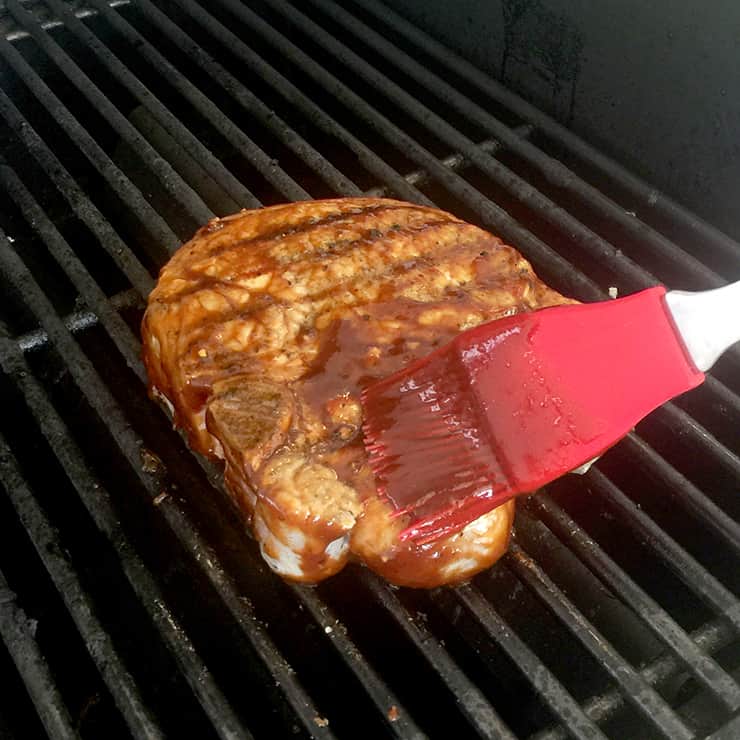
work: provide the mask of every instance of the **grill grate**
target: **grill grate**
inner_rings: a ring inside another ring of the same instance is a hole
[[[738,350],[726,355],[704,387],[662,408],[582,479],[566,478],[520,505],[514,546],[501,563],[466,586],[427,593],[392,589],[371,573],[354,567],[315,589],[286,585],[267,571],[223,494],[209,487],[217,471],[192,456],[146,396],[137,327],[158,266],[202,222],[240,207],[331,195],[386,194],[453,210],[517,245],[552,286],[584,300],[603,298],[609,285],[628,292],[660,281],[686,288],[709,288],[735,278],[740,246],[691,215],[376,1],[242,4],[236,0],[114,3],[92,0],[82,9],[47,0],[43,22],[16,0],[5,3],[17,26],[0,44],[0,131],[5,153],[0,179],[9,204],[0,217],[0,268],[5,298],[0,316],[0,388],[8,410],[0,421],[0,483],[4,492],[0,523],[0,672],[10,659],[31,701],[0,709],[0,728],[20,736],[39,719],[52,736],[156,736],[184,731],[204,737],[346,736],[617,737],[733,737],[740,717],[740,551]]]

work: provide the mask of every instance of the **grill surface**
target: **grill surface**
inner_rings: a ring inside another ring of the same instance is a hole
[[[47,0],[41,14],[6,0],[7,40],[0,41],[0,186],[6,198],[0,232],[0,394],[0,679],[6,700],[0,707],[0,733],[27,738],[45,729],[55,737],[156,737],[185,732],[197,737],[426,737],[736,737],[740,729],[740,442],[739,351],[728,352],[703,387],[657,411],[583,478],[567,477],[520,504],[514,546],[500,564],[463,587],[426,593],[393,589],[356,566],[314,589],[287,585],[268,572],[217,482],[218,472],[192,455],[146,395],[137,329],[144,303],[160,264],[205,220],[244,207],[331,195],[382,194],[438,205],[493,231],[522,250],[549,285],[585,301],[603,298],[611,285],[626,293],[661,281],[683,290],[709,288],[738,277],[740,246],[691,215],[374,0],[253,3],[90,2],[85,8]]]

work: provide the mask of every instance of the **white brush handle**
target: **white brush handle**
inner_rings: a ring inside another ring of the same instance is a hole
[[[727,348],[740,340],[740,281],[717,289],[699,292],[671,291],[667,293],[665,299],[671,315],[693,362],[698,369],[703,372],[709,369]],[[589,461],[571,472],[580,475],[585,474],[598,458]]]
[[[727,348],[740,340],[740,281],[717,289],[699,292],[669,291],[665,297],[666,303],[692,360],[700,371],[707,371]]]

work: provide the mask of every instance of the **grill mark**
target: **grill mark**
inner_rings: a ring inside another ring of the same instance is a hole
[[[317,314],[316,306],[331,297],[334,292],[353,288],[358,291],[365,285],[376,282],[380,279],[386,280],[402,275],[405,268],[405,260],[385,264],[382,269],[356,275],[331,285],[316,293],[307,295],[304,300],[311,303],[311,313]],[[451,238],[440,251],[420,255],[417,259],[427,260],[432,259],[444,264],[454,251],[469,249],[474,252],[482,243],[491,251],[505,246],[493,236],[483,232],[484,236],[477,234],[470,241],[464,242]],[[262,309],[261,305],[229,313],[215,315],[201,322],[198,328],[198,337],[202,337],[202,333],[208,334],[212,327],[239,318],[248,319],[253,318],[255,313]],[[291,302],[275,298],[272,304],[287,310]],[[374,301],[359,301],[355,303],[344,303],[345,307],[358,307],[376,302]],[[436,224],[425,224],[423,230],[447,225],[451,222],[441,222]],[[516,275],[502,275],[502,283],[508,279],[518,281]],[[408,281],[395,282],[396,286],[409,285]],[[194,339],[188,347],[194,346],[199,340]],[[400,232],[410,236],[416,231]],[[484,311],[484,306],[477,305],[475,301],[477,307]],[[356,282],[358,277],[363,279],[361,283]],[[471,302],[475,300],[470,295]],[[398,289],[393,293],[400,293]]]
[[[235,306],[233,311],[222,313],[214,314],[200,320],[198,328],[199,337],[204,330],[209,330],[213,327],[240,318],[246,320],[253,318],[255,314],[264,309],[265,305],[254,305],[254,300],[246,306]],[[189,289],[180,293],[168,300],[162,299],[161,302],[167,305],[178,302],[183,298],[200,292],[206,285],[215,284],[215,279],[205,276],[206,280],[194,285]],[[450,223],[446,221],[433,224],[425,224],[419,229],[410,229],[394,232],[408,236],[412,236],[433,227],[438,227]],[[346,285],[355,278],[354,277],[333,284],[316,294],[322,300],[333,291]],[[271,294],[263,294],[259,295],[270,295],[270,304],[285,309],[290,305],[288,301],[277,298]],[[337,252],[336,257],[348,253],[355,245],[365,240],[359,239],[349,243],[341,253]],[[309,294],[306,298],[313,304],[317,302],[314,295]],[[191,349],[196,340],[192,340],[185,351]],[[378,237],[372,241],[377,241],[381,238]],[[224,285],[230,285],[226,281]]]
[[[252,317],[257,311],[261,310],[261,306],[253,306],[228,314],[219,314],[204,320],[201,324],[202,329],[211,327],[216,324],[225,323],[240,316],[245,319]],[[357,279],[357,275],[353,275],[348,278],[334,283],[317,292],[308,294],[301,300],[308,301],[314,304],[329,297],[333,292],[345,288]],[[431,229],[436,229],[451,224],[445,220],[433,224],[425,223],[419,228],[394,232],[408,237],[413,237]],[[362,275],[368,279],[364,282],[372,281],[376,277],[384,272],[376,270]],[[274,301],[273,305],[287,308],[291,303],[273,296]],[[365,242],[369,245],[381,240],[380,236],[370,242]],[[353,245],[349,244],[342,254],[348,253]],[[386,270],[396,263],[388,263],[382,270]],[[427,259],[432,255],[422,254],[419,258]],[[402,268],[404,260],[397,264]],[[460,245],[456,241],[452,245]],[[357,240],[357,243],[364,240]],[[342,256],[340,253],[335,256]]]
[[[182,346],[185,332],[180,332],[178,339],[178,357],[185,358],[195,347],[204,344],[204,336],[209,337],[213,328],[222,325],[239,318],[245,320],[254,319],[254,314],[265,307],[252,305],[251,307],[234,306],[234,310],[220,313],[201,319],[196,330],[190,334],[184,350]],[[316,314],[316,305],[323,301],[335,291],[346,289],[359,277],[355,275],[345,280],[335,283],[312,295],[306,296],[305,300],[311,302],[311,313]],[[379,277],[399,274],[403,268],[405,260],[384,265],[382,269],[363,274],[364,283],[372,282]],[[427,231],[433,228],[440,228],[449,224],[449,221],[443,221],[433,224],[424,224],[421,229],[400,231],[406,236],[412,236],[421,231]],[[460,242],[451,239],[443,253],[423,254],[417,259],[427,259],[431,256],[437,257],[447,255],[452,249],[460,247]],[[290,302],[274,298],[269,303],[286,311]],[[214,352],[208,364],[209,368],[215,365],[219,355]],[[345,305],[360,306],[365,305],[368,301]],[[182,327],[182,315],[179,320]],[[235,350],[228,350],[229,355]]]
[[[432,259],[444,265],[451,258],[455,261],[460,259],[461,253],[477,251],[481,245],[492,252],[499,251],[504,245],[495,237],[476,229],[477,233],[469,234],[473,238],[462,243],[451,234],[440,250],[438,243],[434,244],[431,250],[414,258],[428,261]],[[406,260],[401,260],[383,265],[382,269],[359,275],[363,279],[358,283],[356,274],[307,297],[314,306],[324,301],[332,292],[345,289],[350,286],[359,291],[369,283],[381,279],[386,281],[403,273]],[[249,308],[236,306],[227,295],[223,297],[234,307],[226,313],[220,314],[199,327],[196,336],[191,336],[187,344],[188,349],[203,339],[203,331],[214,324],[225,323],[239,317],[248,318],[262,307],[256,306]],[[424,225],[419,229],[406,229],[396,232],[407,237],[421,231],[427,231],[431,228],[441,228],[447,225],[470,229],[469,225],[448,220]],[[220,353],[210,352],[212,361],[202,370],[210,375],[221,373],[217,361]],[[272,303],[284,310],[293,302],[273,298]],[[359,301],[343,304],[349,307],[360,307],[377,301]],[[502,283],[517,278],[515,274],[507,275],[504,271]],[[471,308],[479,308],[486,310],[486,306],[479,306],[471,295]],[[343,253],[349,251],[353,245],[362,240],[354,240],[344,248]],[[393,281],[397,287],[409,284],[407,280]],[[182,350],[183,331],[178,338],[178,350]],[[230,349],[224,356],[232,356],[241,354]],[[180,359],[179,365],[183,358],[183,354],[178,352]],[[258,362],[258,357],[252,353],[252,358]],[[373,241],[380,239],[381,233]],[[303,360],[303,352],[298,348]],[[228,281],[223,281],[225,285],[229,285]],[[312,312],[316,313],[315,307]]]
[[[419,211],[418,206],[401,206],[394,204],[392,205],[373,205],[364,207],[359,210],[353,209],[329,214],[323,217],[308,216],[305,220],[287,227],[276,226],[272,230],[260,232],[259,235],[222,244],[199,255],[199,259],[215,258],[231,250],[254,247],[262,243],[269,243],[290,236],[309,233],[313,231],[346,219],[355,222],[368,215],[376,213],[396,211]]]
[[[213,290],[228,300],[227,296],[217,288],[222,287],[226,290],[237,288],[246,292],[248,291],[232,282],[224,279],[195,273],[187,278],[191,284],[189,287],[173,295],[166,298],[158,298],[154,301],[160,305],[169,306],[191,296],[206,290]],[[259,272],[255,272],[255,276],[259,274]]]
[[[323,245],[309,254],[303,259],[296,259],[289,264],[296,263],[300,266],[313,267],[318,264],[324,263],[329,266],[338,258],[343,257],[361,246],[370,250],[380,241],[385,241],[389,235],[404,236],[418,236],[431,229],[450,224],[452,222],[441,220],[427,221],[417,226],[403,226],[392,228],[398,224],[392,225],[383,231],[375,226],[367,227],[366,235],[357,239],[333,241],[327,244],[336,244],[340,246],[327,252],[327,245]]]
[[[408,258],[399,261],[389,262],[383,265],[381,269],[357,274],[314,293],[309,293],[305,298],[314,300],[326,298],[332,292],[340,288],[344,288],[356,281],[352,287],[358,289],[376,281],[380,278],[398,274],[405,269]],[[439,242],[435,244],[435,249],[422,253],[417,257],[412,259],[429,261],[433,260],[442,265],[451,254],[453,250],[464,250],[466,246],[481,242],[480,236],[471,234],[471,241],[461,241],[457,239],[451,239],[440,248]],[[415,235],[431,229],[437,230],[447,226],[458,226],[458,224],[447,222],[439,222],[434,224],[426,224],[419,230],[412,232],[405,232],[409,235]],[[468,226],[464,223],[459,226]],[[488,236],[492,239],[496,238]]]
[[[169,304],[193,294],[207,287],[209,281],[214,283],[225,282],[219,278],[207,275],[195,270],[187,264],[176,266],[183,273],[181,277],[190,286],[182,289],[165,297],[152,297],[152,302],[156,303]],[[265,262],[270,261],[269,270],[276,273],[279,268],[309,259],[315,254],[325,257],[326,253],[321,251],[326,248],[320,244],[312,251],[295,251],[288,258],[280,260],[270,255],[261,255],[255,254],[255,258],[261,258],[261,266],[257,267],[252,271],[245,273],[243,277],[255,276],[263,273],[268,269],[264,267]],[[274,237],[266,238],[258,237],[251,240],[242,240],[238,242],[231,242],[220,251],[220,255],[230,250],[235,253],[250,243],[254,246],[262,242],[269,244],[275,242]],[[386,206],[376,208],[376,213],[383,212],[395,212],[405,210],[416,210],[408,207],[403,208]],[[303,229],[304,233],[323,227],[325,223],[316,223],[309,229]],[[350,246],[364,240],[370,243],[366,236],[346,243]],[[381,238],[395,229],[389,227],[386,231],[378,234],[376,238]],[[199,255],[198,262],[203,262],[207,257]],[[358,219],[351,219],[353,224]],[[369,216],[371,209],[367,209]],[[372,231],[372,227],[367,230]]]
[[[357,278],[357,274],[333,284],[315,293],[307,295],[303,300],[312,304],[313,313],[317,312],[315,306],[330,297],[332,293],[352,286],[357,290],[381,279],[385,281],[402,274],[405,269],[405,260],[384,265],[382,269],[362,274],[363,282],[352,284]],[[497,238],[484,232],[470,234],[471,239],[465,243],[453,238],[445,243],[442,249],[422,254],[417,259],[434,260],[443,265],[454,251],[469,249],[474,252],[482,243],[492,252],[504,246]],[[198,339],[193,339],[188,345],[189,350],[202,339],[203,333],[208,334],[212,327],[240,318],[248,320],[264,307],[253,306],[223,314],[215,315],[203,320],[198,327],[197,334]],[[286,310],[292,302],[275,298],[271,304]],[[425,224],[421,230],[426,230],[432,227],[438,228],[449,225],[451,222],[440,222],[436,224]],[[373,301],[359,301],[356,303],[343,305],[356,307],[366,305]],[[409,231],[398,232],[409,236],[416,235],[419,230]],[[408,285],[407,280],[400,283]],[[465,223],[460,225],[470,228]],[[509,280],[514,276],[508,276]]]
[[[397,262],[386,261],[380,270],[367,271],[363,268],[355,272],[347,278],[334,282],[319,290],[307,293],[302,300],[307,300],[325,296],[338,289],[346,287],[354,281],[363,278],[370,279],[382,274],[382,271],[397,264],[402,265],[410,259],[424,259],[428,260],[436,257],[439,253],[433,248],[426,252],[422,252],[414,258],[399,258]],[[402,237],[414,239],[434,231],[450,226],[454,227],[465,226],[445,221],[427,222],[416,228],[399,230],[392,233]],[[370,240],[363,239],[347,244],[346,248],[334,254],[339,260],[352,251],[355,244],[361,242],[368,248],[368,253],[374,252],[378,254],[377,250],[373,250],[373,246],[383,241],[384,233]],[[318,281],[312,278],[308,269],[302,273],[298,273],[297,277],[305,279],[295,281],[304,284],[313,284]],[[304,262],[309,266],[314,267],[322,262],[322,259]],[[431,236],[428,241],[432,247],[438,246]],[[330,266],[338,260],[329,260],[326,265]],[[456,240],[454,244],[460,244]]]
[[[286,267],[292,264],[313,265],[324,261],[329,266],[335,258],[343,257],[361,245],[370,248],[377,242],[383,240],[390,234],[411,236],[420,234],[430,228],[457,223],[445,220],[422,223],[420,227],[395,229],[391,226],[385,232],[373,227],[367,227],[367,234],[357,239],[331,243],[342,244],[341,248],[326,253],[326,245],[317,246],[312,252],[298,254],[292,259],[283,263],[273,262],[272,268],[262,268],[254,270],[253,275],[256,276],[267,271],[277,272],[278,267]],[[217,289],[218,285],[234,287],[234,284],[220,278],[203,274],[186,268],[186,276],[189,286],[170,296],[152,299],[156,302],[165,305],[171,305],[207,289]],[[242,277],[249,277],[253,273],[249,272]]]
[[[387,264],[383,270],[362,274],[363,281],[352,286],[358,290],[381,279],[386,280],[403,274],[406,269],[404,261]],[[421,255],[418,259],[431,260],[443,264],[453,251],[471,248],[480,243],[480,239],[476,239],[468,243],[461,243],[452,239],[442,250]],[[355,278],[353,277],[315,294],[311,294],[311,299],[317,302],[326,298],[337,288],[345,287]],[[408,281],[395,282],[396,286],[409,285]],[[434,269],[438,269],[437,264],[433,264]],[[366,302],[353,305],[365,305]],[[497,248],[503,245],[496,244]],[[394,293],[400,293],[397,289]],[[489,249],[493,248],[489,245]]]
[[[285,268],[297,263],[306,262],[312,259],[317,255],[323,259],[326,255],[326,244],[335,243],[334,234],[330,232],[325,240],[316,245],[299,240],[278,240],[274,237],[254,240],[252,246],[256,248],[262,242],[269,248],[286,247],[287,254],[277,255],[266,250],[259,256],[263,259],[270,262],[273,268]],[[349,240],[347,244],[353,244],[365,240],[369,243],[377,238],[381,238],[397,230],[392,226],[408,227],[408,222],[403,218],[398,219],[401,224],[391,224],[383,230],[371,217],[383,213],[397,213],[403,210],[414,210],[394,208],[379,208],[375,211],[366,213],[364,218],[357,217],[349,219],[339,218],[332,222],[312,224],[310,228],[297,230],[286,237],[295,237],[317,231],[345,219],[348,225],[363,229],[363,221],[368,234],[374,231],[379,232],[371,238],[364,236],[355,240]],[[243,245],[238,243],[231,246],[235,251],[241,249]],[[436,218],[435,222],[444,220]],[[285,232],[279,232],[282,236]]]

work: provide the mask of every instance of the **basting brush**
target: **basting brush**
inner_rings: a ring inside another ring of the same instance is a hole
[[[666,401],[703,383],[706,372],[725,350],[740,339],[740,282],[712,291],[689,293],[654,287],[614,301],[553,307],[500,319],[465,331],[445,346],[363,390],[365,445],[380,494],[392,504],[397,514],[410,514],[410,522],[400,538],[424,543],[452,533],[516,495],[528,493],[595,458],[626,435],[642,418]]]

